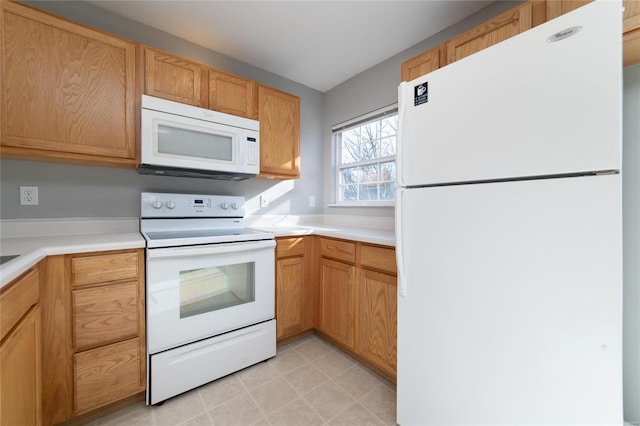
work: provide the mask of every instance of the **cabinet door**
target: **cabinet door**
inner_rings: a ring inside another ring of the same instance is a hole
[[[625,67],[640,63],[640,2],[624,1],[625,9],[623,27],[623,66]]]
[[[1,21],[2,50],[1,101],[2,118],[1,132],[2,155],[11,158],[42,159],[58,159],[62,161],[91,164],[136,166],[135,99],[135,68],[136,48],[134,43],[93,30],[24,6],[14,2],[2,2]]]
[[[624,11],[623,16],[623,66],[625,67],[640,63],[640,2],[637,0],[623,0]],[[546,9],[547,21],[569,12],[591,2],[593,0],[556,0],[552,1],[547,1]]]
[[[320,283],[319,329],[330,337],[350,348],[354,349],[354,330],[355,318],[354,314],[355,296],[355,267],[323,258],[321,260]]]
[[[300,144],[300,98],[265,86],[258,86],[258,113],[260,124],[261,153],[260,160],[260,176],[276,178],[298,178],[300,174],[299,166]]]
[[[37,306],[30,310],[7,336],[0,346],[0,417],[0,425],[34,425],[41,424],[41,398],[40,327],[40,308]]]
[[[257,119],[257,84],[253,81],[248,80],[218,71],[213,70],[209,70],[209,108],[213,110],[244,117],[252,119]]]
[[[359,340],[358,353],[393,376],[396,375],[397,300],[397,282],[396,277],[367,270],[361,270],[359,276]]]
[[[523,5],[506,12],[452,39],[446,43],[447,55],[447,63],[451,63],[498,43],[529,29],[533,26],[533,18],[532,3],[528,2]]]
[[[402,63],[401,68],[401,77],[402,81],[410,81],[439,68],[446,63],[446,47],[443,45],[431,49],[409,60]]]
[[[149,48],[145,48],[145,68],[144,75],[145,84],[144,93],[153,96],[169,100],[201,107],[208,107],[203,103],[206,98],[202,96],[202,80],[203,68],[198,64],[158,51]]]
[[[304,284],[305,269],[303,256],[290,258],[277,260],[276,265],[276,308],[277,330],[277,338],[280,339],[304,330],[305,291]]]
[[[553,1],[547,1],[547,19],[550,20],[584,5],[590,2],[592,0],[557,0]]]

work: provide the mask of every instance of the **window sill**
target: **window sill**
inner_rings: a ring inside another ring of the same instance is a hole
[[[372,201],[370,202],[362,202],[342,203],[338,203],[328,204],[328,207],[355,207],[359,208],[364,207],[382,207],[395,208],[395,201]]]

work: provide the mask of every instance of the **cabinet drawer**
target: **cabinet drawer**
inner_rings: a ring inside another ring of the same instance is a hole
[[[297,256],[304,255],[305,248],[304,247],[304,237],[295,237],[293,238],[282,238],[277,239],[276,257],[281,258],[279,257]]]
[[[138,314],[138,296],[137,281],[131,281],[127,283],[80,289],[73,291],[73,309],[75,348],[80,350],[137,336],[139,331]]]
[[[138,274],[138,252],[123,253],[72,258],[72,281],[75,286],[127,279],[137,278]]]
[[[141,364],[139,356],[139,339],[135,338],[127,341],[87,351],[74,355],[75,391],[75,413],[81,413],[107,404],[133,394],[140,390]]]
[[[332,258],[355,264],[355,243],[325,238],[321,238],[321,255],[324,257]]]
[[[395,253],[395,249],[364,245],[361,246],[361,256],[360,260],[362,267],[388,272],[393,274],[397,274],[397,269]]]
[[[10,331],[29,309],[39,301],[39,273],[37,269],[33,269],[10,284],[0,296],[0,324],[1,334],[0,338],[3,338]]]

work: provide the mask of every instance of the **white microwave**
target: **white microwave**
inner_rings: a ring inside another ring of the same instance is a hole
[[[260,146],[258,121],[162,99],[142,94],[141,111],[141,162],[138,168],[138,173],[169,176],[204,177],[228,180],[242,180],[254,177],[259,173]]]

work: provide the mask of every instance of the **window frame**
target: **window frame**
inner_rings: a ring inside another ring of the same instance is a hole
[[[342,169],[352,167],[358,167],[375,164],[381,164],[389,162],[393,162],[397,170],[396,160],[397,150],[397,128],[396,131],[396,154],[378,157],[374,159],[363,160],[352,163],[342,163],[342,140],[337,136],[344,132],[357,127],[363,126],[369,123],[377,122],[389,117],[398,115],[398,104],[396,103],[384,107],[333,126],[332,127],[331,141],[332,145],[332,178],[333,182],[332,189],[332,195],[333,203],[328,205],[331,207],[395,207],[395,197],[391,200],[364,200],[348,201],[340,200],[340,175]],[[381,181],[375,181],[375,185],[380,185]]]

